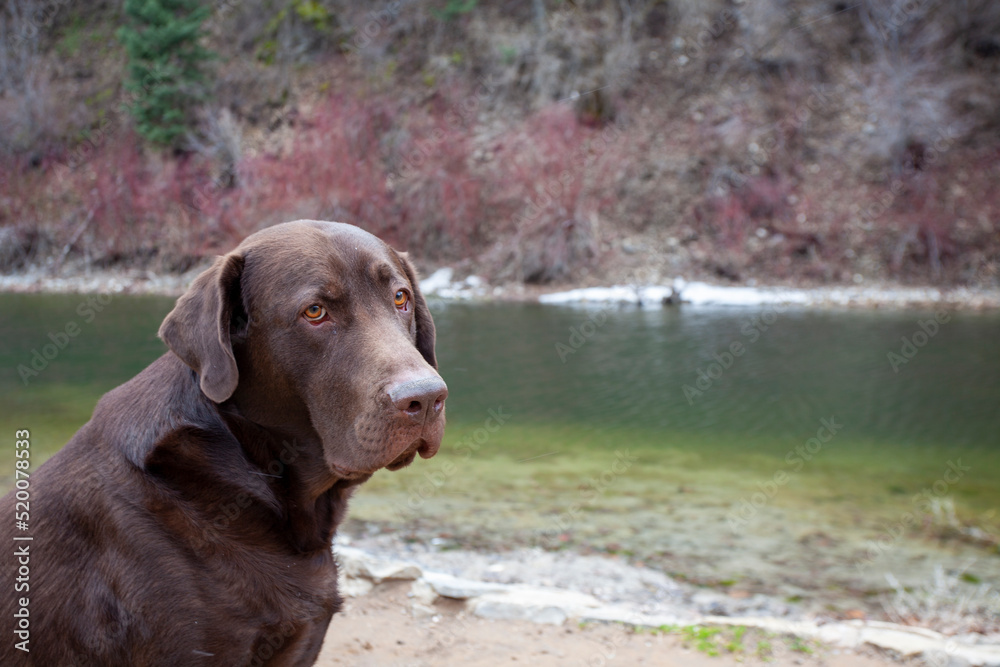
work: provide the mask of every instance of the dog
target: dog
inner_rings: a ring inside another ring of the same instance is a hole
[[[437,371],[434,324],[409,259],[361,228],[334,222],[296,221],[258,231],[202,273],[164,319],[158,334],[170,350],[130,381],[100,399],[91,420],[54,456],[29,477],[30,530],[14,531],[15,499],[13,492],[1,500],[7,558],[0,572],[3,615],[16,631],[0,644],[0,664],[46,666],[302,666],[314,664],[332,616],[341,608],[332,540],[354,490],[380,468],[395,470],[437,453],[444,432],[447,386]]]

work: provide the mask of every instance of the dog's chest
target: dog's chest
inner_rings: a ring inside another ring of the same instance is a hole
[[[207,626],[223,632],[209,630],[204,639],[206,653],[213,653],[216,658],[226,655],[238,656],[237,662],[246,659],[248,664],[297,664],[301,657],[318,651],[332,616],[339,607],[340,599],[336,591],[337,571],[331,554],[328,550],[325,554],[285,556],[263,552],[249,556],[244,553],[226,563],[221,560],[205,570],[206,576],[202,578],[206,590],[212,590],[214,595],[204,596]],[[216,605],[211,604],[212,599],[226,602]]]

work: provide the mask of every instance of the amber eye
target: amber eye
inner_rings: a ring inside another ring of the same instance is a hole
[[[304,311],[305,318],[309,321],[316,322],[322,319],[326,316],[326,312],[325,308],[317,304],[313,304]]]
[[[394,302],[397,308],[401,308],[405,307],[409,299],[408,293],[403,290],[400,290],[395,293]]]

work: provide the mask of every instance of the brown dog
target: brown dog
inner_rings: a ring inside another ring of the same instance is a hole
[[[92,418],[62,450],[30,477],[30,528],[14,534],[15,497],[8,495],[0,503],[6,556],[0,560],[0,607],[8,630],[0,644],[0,664],[46,666],[313,665],[328,625],[340,604],[331,542],[352,490],[381,468],[397,469],[437,453],[443,433],[446,385],[436,371],[434,324],[407,259],[356,226],[300,220],[257,232],[199,276],[163,323],[159,333],[171,351],[99,401]]]

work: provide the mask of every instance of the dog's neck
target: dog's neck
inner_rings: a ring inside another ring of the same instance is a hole
[[[344,516],[350,493],[369,476],[346,479],[335,476],[323,460],[321,444],[313,434],[263,427],[241,412],[237,404],[215,404],[200,391],[197,376],[170,352],[127,383],[113,390],[100,402],[95,413],[105,411],[118,417],[94,421],[104,424],[103,442],[114,443],[134,466],[158,474],[165,484],[199,507],[192,508],[214,517],[221,510],[213,508],[235,502],[240,509],[232,523],[251,522],[251,516],[262,512],[272,518],[263,522],[284,528],[281,532],[297,551],[329,549],[336,528]],[[151,420],[148,414],[130,414],[141,405],[167,405],[161,420]],[[222,489],[228,496],[220,499],[210,496],[213,489]],[[178,381],[163,381],[173,375]]]
[[[241,413],[236,405],[227,404],[219,407],[220,415],[243,450],[253,468],[249,473],[262,477],[277,500],[301,549],[306,550],[329,546],[336,528],[344,517],[349,497],[357,485],[367,480],[370,475],[341,478],[331,473],[322,456],[322,442],[306,433],[280,431],[260,425]]]

